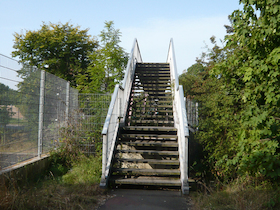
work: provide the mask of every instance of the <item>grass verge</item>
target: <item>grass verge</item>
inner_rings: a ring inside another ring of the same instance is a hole
[[[195,209],[200,210],[251,210],[280,209],[280,187],[274,183],[275,184],[265,182],[258,184],[253,183],[250,181],[237,179],[231,183],[226,185],[219,184],[214,187],[205,187],[204,192],[194,192],[191,196],[194,203]]]
[[[32,180],[20,185],[15,181],[11,180],[9,186],[0,186],[0,209],[15,209],[19,210],[28,209],[42,209],[46,210],[51,209],[94,209],[99,205],[100,201],[105,199],[106,195],[106,191],[99,189],[99,182],[101,170],[101,162],[100,157],[94,157],[92,156],[88,157],[81,155],[75,163],[74,161],[71,169],[67,170],[60,164],[53,165],[48,172],[37,180]]]

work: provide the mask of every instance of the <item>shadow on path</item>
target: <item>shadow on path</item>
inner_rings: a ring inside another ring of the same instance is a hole
[[[97,210],[191,210],[191,204],[189,196],[181,195],[181,191],[167,191],[147,190],[125,189],[113,189],[115,190],[110,190],[108,194],[110,198],[102,205]]]

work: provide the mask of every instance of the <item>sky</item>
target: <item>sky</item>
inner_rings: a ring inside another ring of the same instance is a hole
[[[228,17],[234,10],[243,8],[239,4],[239,0],[175,0],[171,1],[163,0],[69,0],[0,0],[0,54],[11,57],[11,52],[13,51],[14,33],[25,33],[26,30],[39,30],[43,22],[48,23],[64,23],[69,22],[75,26],[79,26],[83,29],[89,29],[89,34],[98,39],[98,36],[103,29],[105,21],[114,21],[115,28],[120,30],[122,34],[120,45],[128,52],[130,52],[135,38],[137,39],[142,57],[143,62],[166,62],[170,39],[173,38],[178,75],[195,63],[196,58],[206,51],[206,44],[210,46],[210,37],[214,35],[218,40],[223,39],[226,34],[224,24],[229,24]]]

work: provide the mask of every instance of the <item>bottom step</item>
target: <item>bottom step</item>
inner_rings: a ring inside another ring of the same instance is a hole
[[[180,187],[181,185],[181,183],[179,179],[159,179],[155,177],[141,177],[136,178],[121,178],[113,179],[112,182],[113,180],[115,184],[125,184],[140,185],[157,186],[176,186]]]

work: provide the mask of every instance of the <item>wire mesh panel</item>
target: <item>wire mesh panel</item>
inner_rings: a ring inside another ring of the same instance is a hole
[[[19,65],[17,61],[4,56],[0,55],[0,71],[1,75],[0,82],[0,169],[31,158],[36,156],[38,152],[37,150],[38,122],[38,108],[39,96],[40,76],[40,72],[33,67]],[[17,77],[17,75],[21,75],[21,77]]]
[[[70,87],[68,82],[51,74],[46,72],[45,79],[44,92],[43,116],[42,153],[45,153],[59,144],[61,137],[62,130],[68,126],[68,123],[70,112],[72,117],[76,118],[78,107],[78,90]]]
[[[78,146],[84,152],[90,154],[94,154],[97,148],[101,148],[101,132],[107,113],[111,98],[111,94],[79,94],[77,90],[70,87],[70,83],[47,72],[43,73],[36,68],[25,65],[21,65],[15,60],[7,57],[0,54],[0,170],[4,168],[48,152],[52,149],[61,145],[66,141],[70,141]]]
[[[96,150],[100,150],[102,146],[102,138],[101,133],[106,117],[110,103],[111,99],[111,94],[79,94],[79,115],[80,119],[79,128],[79,132],[76,133],[76,137],[79,141],[80,147],[82,151],[89,154],[93,154]]]

